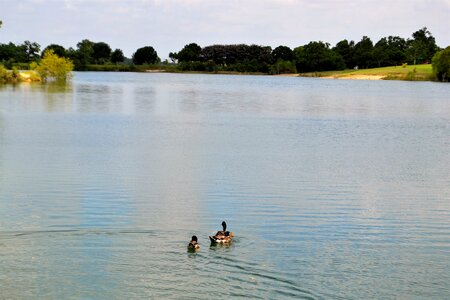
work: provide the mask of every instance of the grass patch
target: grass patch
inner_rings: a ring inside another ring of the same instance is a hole
[[[431,64],[424,64],[422,65],[393,66],[387,67],[355,70],[351,69],[339,71],[309,72],[311,73],[301,73],[300,76],[307,77],[327,77],[349,79],[356,78],[359,76],[379,76],[386,80],[398,80],[421,81],[431,81],[435,80],[435,76],[433,75],[432,68]]]

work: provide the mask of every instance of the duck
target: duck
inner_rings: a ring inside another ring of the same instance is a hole
[[[197,236],[193,235],[195,236],[192,236],[191,240],[188,245],[187,247],[189,251],[196,251],[200,249],[200,245],[199,245]]]
[[[231,243],[232,239],[233,236],[234,238],[234,234],[232,232],[225,230],[227,229],[227,225],[225,221],[223,221],[222,224],[222,229],[224,230],[219,231],[213,236],[209,236],[211,243],[216,244],[226,244]]]

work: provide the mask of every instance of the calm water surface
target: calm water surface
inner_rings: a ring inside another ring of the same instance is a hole
[[[23,84],[0,86],[0,298],[33,299],[237,298],[242,297],[269,299],[446,299],[450,290],[450,84],[383,81],[358,81],[252,76],[102,73],[77,73],[69,86]],[[223,219],[237,236],[231,247],[210,247],[207,236],[220,228]],[[196,254],[186,253],[186,244],[194,233],[200,238],[201,250]]]

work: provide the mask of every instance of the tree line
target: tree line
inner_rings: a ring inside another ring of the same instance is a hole
[[[379,67],[397,65],[430,63],[435,53],[441,50],[436,44],[435,39],[428,29],[424,27],[414,32],[411,37],[407,39],[397,36],[384,37],[375,43],[366,35],[358,42],[345,40],[339,41],[333,48],[329,43],[320,41],[312,41],[307,44],[292,49],[286,46],[281,45],[273,49],[269,46],[239,44],[231,45],[211,45],[203,47],[195,43],[186,44],[180,51],[169,53],[169,60],[161,61],[155,49],[151,46],[145,46],[137,49],[131,58],[126,58],[121,49],[113,50],[106,42],[96,42],[85,39],[79,42],[75,48],[71,47],[67,49],[57,44],[52,44],[41,50],[40,45],[35,42],[26,41],[17,45],[13,43],[0,44],[0,63],[8,67],[24,67],[31,62],[39,60],[43,53],[51,49],[58,56],[68,58],[73,61],[75,70],[121,70],[126,71],[133,70],[133,66],[148,65],[158,65],[173,66],[175,70],[185,71],[226,72],[254,72],[270,74],[299,73],[320,71]]]
[[[131,60],[127,59],[124,55],[121,49],[112,50],[110,46],[104,42],[95,42],[85,39],[77,44],[76,48],[71,47],[67,49],[60,45],[56,44],[49,45],[41,51],[39,43],[27,41],[17,45],[11,42],[7,44],[0,44],[0,63],[10,68],[14,66],[19,67],[25,67],[30,63],[38,60],[46,51],[51,50],[58,56],[71,59],[74,63],[75,69],[81,71],[89,69],[89,65],[119,64],[132,63],[137,65],[152,64],[159,62],[157,53],[152,46],[147,46],[137,49]]]
[[[405,63],[416,64],[429,63],[436,52],[441,49],[436,45],[435,39],[425,26],[412,34],[412,39],[406,39],[396,36],[384,37],[374,44],[370,38],[365,36],[358,42],[343,40],[339,42],[333,47],[328,43],[320,41],[313,41],[307,44],[292,49],[286,46],[279,46],[272,50],[271,47],[254,45],[216,45],[201,47],[194,43],[188,44],[178,52],[169,54],[169,58],[175,63],[179,63],[181,70],[206,71],[216,70],[229,71],[271,73],[275,74],[284,73],[307,72],[348,69],[353,68],[367,68],[400,65]]]

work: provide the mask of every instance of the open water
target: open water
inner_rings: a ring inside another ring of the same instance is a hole
[[[448,299],[450,292],[450,85],[429,82],[357,81],[261,76],[233,76],[178,74],[77,73],[67,86],[32,84],[0,85],[0,299],[135,299],[142,298],[189,299],[232,298],[277,299]],[[231,247],[210,247],[208,236],[218,230],[225,219],[236,237]],[[186,246],[193,234],[198,235],[201,248],[197,254],[187,253]]]

